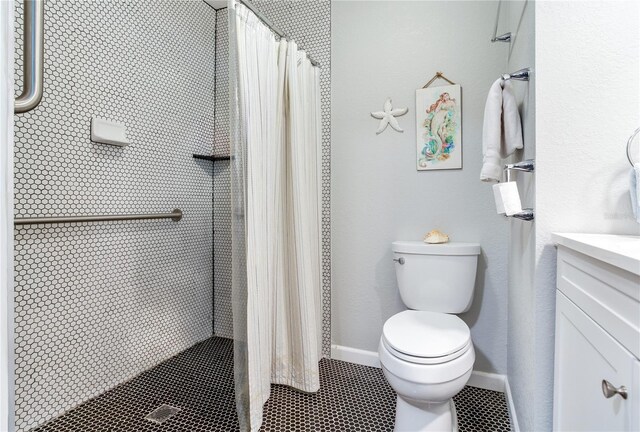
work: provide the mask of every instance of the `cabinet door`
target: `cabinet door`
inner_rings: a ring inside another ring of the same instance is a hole
[[[557,290],[555,371],[554,384],[554,431],[639,431],[640,400],[637,393],[640,389],[639,362],[635,357],[592,320],[563,294]],[[606,399],[602,389],[602,380],[606,380],[616,387],[625,386],[627,393],[626,401],[618,394]]]

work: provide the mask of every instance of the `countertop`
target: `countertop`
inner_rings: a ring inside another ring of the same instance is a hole
[[[630,272],[636,275],[640,275],[640,236],[622,235],[600,234],[568,233],[552,233],[552,239],[557,245],[569,248],[602,261]]]

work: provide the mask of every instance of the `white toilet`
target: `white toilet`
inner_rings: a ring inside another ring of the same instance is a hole
[[[457,431],[457,417],[452,397],[462,390],[471,375],[475,356],[468,326],[455,314],[467,311],[472,303],[480,244],[469,243],[426,244],[422,242],[399,241],[392,244],[398,285],[402,300],[409,310],[394,315],[385,322],[379,348],[379,357],[385,377],[397,394],[395,432],[440,431]]]

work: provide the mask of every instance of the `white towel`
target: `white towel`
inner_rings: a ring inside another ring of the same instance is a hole
[[[637,222],[640,223],[640,163],[634,163],[630,173],[630,192],[631,204],[634,216]]]
[[[481,181],[494,182],[499,182],[501,178],[501,159],[505,158],[511,154],[517,149],[523,148],[523,142],[521,122],[515,97],[510,81],[499,79],[494,82],[489,91],[485,107],[483,131],[483,165],[480,177]]]

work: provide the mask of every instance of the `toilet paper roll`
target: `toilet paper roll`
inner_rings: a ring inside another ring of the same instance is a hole
[[[504,183],[499,183],[494,185],[493,184],[493,189],[494,199],[496,207],[496,210],[498,214],[505,214],[505,210],[501,195],[499,186],[503,184]]]
[[[493,189],[496,208],[498,214],[504,214],[508,216],[518,213],[522,211],[521,203],[517,186],[515,182],[506,182],[504,183],[500,183],[493,185]]]

